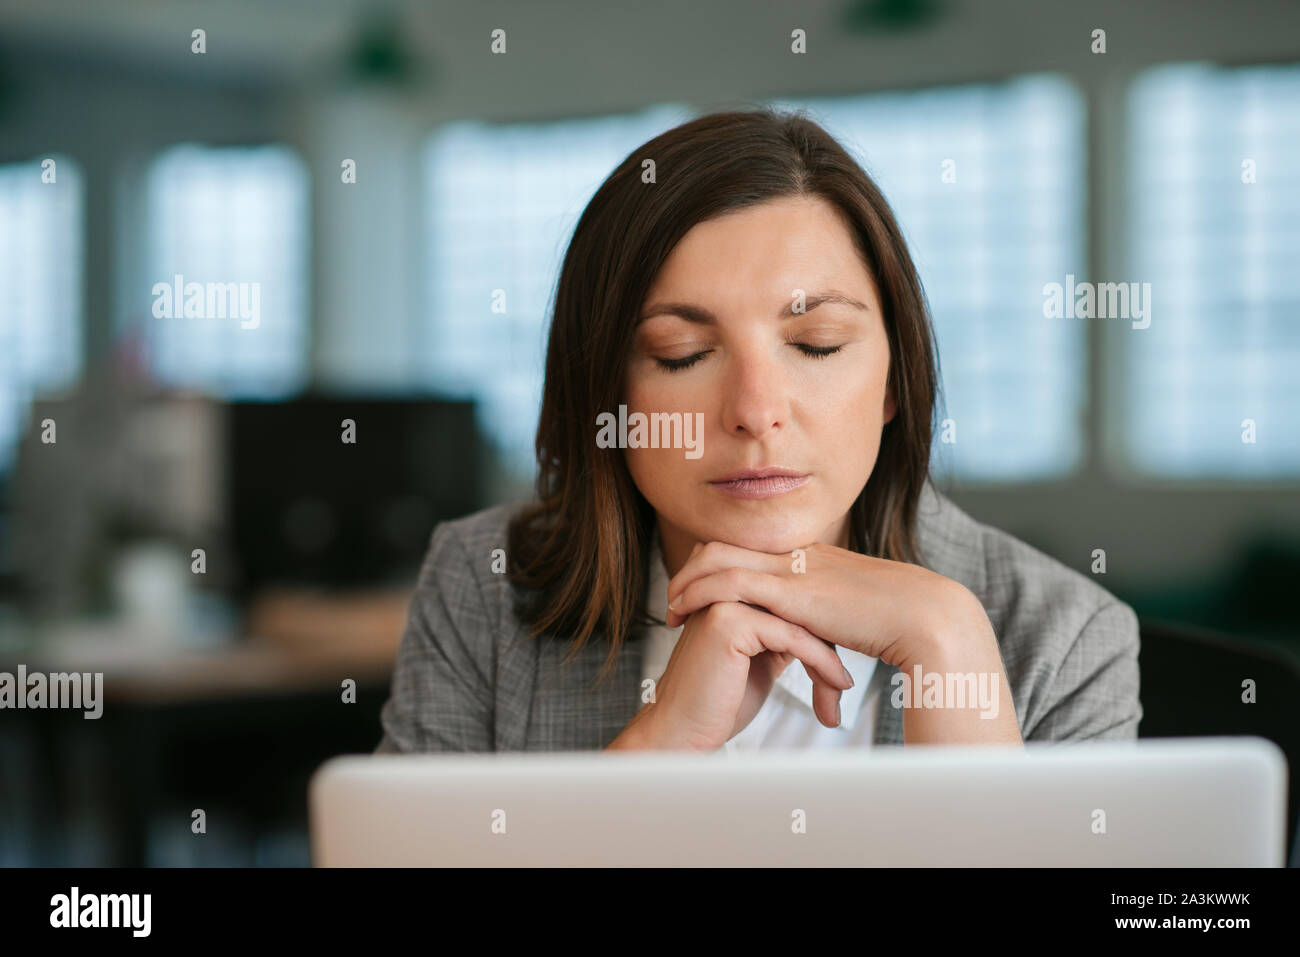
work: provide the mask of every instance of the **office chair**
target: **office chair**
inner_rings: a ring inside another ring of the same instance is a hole
[[[1300,866],[1300,850],[1295,839],[1300,816],[1300,796],[1292,778],[1300,757],[1300,660],[1270,646],[1172,622],[1145,620],[1140,622],[1141,646],[1139,657],[1143,718],[1139,727],[1139,738],[1180,737],[1220,735],[1255,735],[1269,739],[1281,747],[1288,761],[1288,818],[1286,840],[1291,866]],[[1242,701],[1246,678],[1255,681],[1256,703],[1247,704]]]

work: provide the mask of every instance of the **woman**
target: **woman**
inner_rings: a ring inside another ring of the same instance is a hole
[[[1090,580],[1006,534],[978,523],[932,487],[928,475],[938,365],[923,292],[898,225],[875,183],[825,131],[803,115],[762,110],[704,116],[657,136],[625,159],[593,196],[575,229],[558,281],[538,434],[538,498],[530,504],[498,506],[435,528],[396,665],[379,752],[619,749],[735,749],[1134,738],[1139,720],[1137,620],[1132,610]]]

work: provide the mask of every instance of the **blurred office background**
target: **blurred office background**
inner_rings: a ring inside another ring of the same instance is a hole
[[[1143,734],[1266,733],[1296,755],[1300,508],[1300,7],[1288,1],[1048,4],[1037,0],[804,0],[798,3],[368,2],[361,0],[121,0],[0,6],[0,669],[105,670],[110,698],[100,721],[51,712],[0,712],[0,864],[306,864],[305,776],[328,755],[370,749],[419,561],[435,522],[529,494],[547,310],[566,240],[594,188],[635,145],[697,113],[767,102],[810,109],[877,177],[906,231],[935,315],[953,443],[936,443],[935,470],[960,506],[1099,580],[1143,616]],[[1074,281],[1151,283],[1151,321],[1044,318],[1043,285]],[[259,319],[157,317],[154,284],[186,281],[258,284]],[[1259,704],[1241,705],[1242,680],[1258,681]],[[191,833],[193,809],[205,809],[207,834]],[[806,30],[807,53],[790,52],[794,29]],[[355,422],[357,443],[340,442],[341,420]],[[356,681],[356,704],[340,703],[344,680]]]

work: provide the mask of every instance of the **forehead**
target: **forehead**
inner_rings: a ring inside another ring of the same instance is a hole
[[[868,296],[874,287],[845,217],[834,205],[819,197],[784,197],[729,212],[693,226],[670,253],[651,287],[651,295],[724,293],[730,297],[748,291],[768,299],[775,295],[789,298],[793,289],[832,286]]]

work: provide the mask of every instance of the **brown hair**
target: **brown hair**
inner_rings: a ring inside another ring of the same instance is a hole
[[[889,382],[897,403],[897,414],[884,426],[876,466],[850,511],[850,546],[854,551],[898,561],[920,562],[915,532],[918,501],[929,471],[934,406],[939,375],[927,303],[904,239],[885,198],[867,173],[823,128],[800,111],[784,112],[766,108],[701,116],[658,135],[627,156],[597,190],[580,217],[566,253],[556,289],[536,447],[538,463],[537,499],[513,518],[509,531],[510,578],[522,600],[518,610],[533,636],[569,637],[571,658],[599,631],[611,646],[600,679],[605,679],[636,622],[642,619],[654,511],[634,485],[620,449],[600,449],[595,441],[597,416],[618,406],[629,347],[644,299],[671,250],[694,225],[727,212],[782,197],[815,194],[839,209],[877,286],[890,346]],[[653,160],[654,176],[642,178],[646,160]]]

